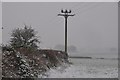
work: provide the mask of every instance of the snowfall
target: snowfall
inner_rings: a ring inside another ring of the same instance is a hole
[[[55,69],[51,69],[48,71],[43,75],[39,75],[39,78],[118,78],[118,60],[116,59],[85,59],[73,58],[68,59],[73,63],[73,64],[65,68],[66,67],[58,67]]]

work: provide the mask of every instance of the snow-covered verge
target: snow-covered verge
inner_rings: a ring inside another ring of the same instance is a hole
[[[47,72],[44,76],[41,77],[45,78],[118,78],[118,71],[117,60],[109,60],[93,59],[71,59],[71,60],[73,63],[73,65],[72,65],[67,68],[59,67],[56,69],[52,69]],[[42,76],[38,76],[40,77]]]
[[[44,74],[46,71],[52,68],[54,68],[61,65],[65,63],[68,63],[68,59],[65,53],[61,51],[49,50],[44,50],[30,51],[26,49],[24,49],[20,48],[22,49],[12,50],[12,49],[7,51],[3,51],[2,56],[2,77],[7,78],[38,78],[38,75]]]
[[[21,49],[19,50],[13,50],[3,51],[2,58],[2,77],[6,78],[118,78],[118,60],[110,59],[89,59],[73,58],[69,58],[68,60],[68,55],[67,57],[66,53],[65,53],[61,51],[49,50],[42,50],[34,51],[32,52],[25,49]],[[69,63],[69,61],[73,63],[71,66]]]

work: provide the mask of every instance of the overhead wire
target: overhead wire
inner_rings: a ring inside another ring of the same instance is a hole
[[[79,2],[71,7],[69,8],[72,9],[75,14],[75,17],[76,15],[80,15],[81,13],[84,13],[91,10],[89,10],[96,7],[99,6],[98,4],[100,4],[100,3],[97,3],[93,5],[93,4],[91,4],[92,6],[89,5],[91,3],[87,2],[87,3],[83,2],[83,3]],[[44,25],[43,26],[52,26],[53,24],[57,22],[57,23],[60,23],[61,22],[61,20],[59,20],[57,21],[57,17],[58,17],[57,14],[55,16],[51,17],[51,19],[48,20],[48,21],[46,21],[47,24]],[[74,8],[79,7],[77,9]],[[41,26],[42,26],[42,25]]]
[[[101,1],[100,3],[92,4],[93,5],[83,10],[79,10],[79,8],[76,12],[75,10],[76,13],[74,14],[83,13],[89,11],[92,9],[97,7],[101,5],[102,4],[103,4]]]
[[[74,18],[74,19],[79,18],[82,14],[83,13],[90,11],[91,11],[91,9],[99,7],[97,6],[102,6],[100,5],[104,3],[101,2],[100,3],[92,4],[92,6],[86,8],[81,10],[77,10],[73,12],[76,14],[74,15],[78,17]],[[75,21],[77,20],[72,20]]]
[[[85,4],[87,3],[78,3],[76,4],[71,7],[70,8],[70,9],[74,9],[75,7],[80,6],[83,4],[84,5]],[[55,18],[59,16],[55,16],[54,18]],[[60,19],[58,22],[60,23]],[[54,21],[49,21],[52,22],[53,22]],[[56,19],[52,19],[54,20]],[[50,23],[52,24],[54,23]],[[85,6],[83,6],[83,7],[84,7]],[[63,8],[62,7],[62,9],[63,9]]]
[[[46,26],[48,25],[51,26],[52,25],[56,22],[61,22],[59,21],[61,20],[57,21],[56,20],[58,16],[57,15],[52,17],[51,18],[51,19],[45,22],[48,23],[43,26],[47,25]],[[74,9],[76,7],[82,5],[79,3],[76,4],[71,7],[70,8],[70,9]],[[84,3],[81,4],[85,4],[86,3]],[[63,9],[63,8],[62,7],[62,9]]]
[[[100,3],[93,3],[90,5],[90,3],[89,2],[82,4],[82,6],[80,5],[80,3],[78,3],[76,5],[74,5],[75,6],[69,7],[72,8],[72,9],[76,7],[78,7],[77,9],[74,10],[75,13],[75,15],[78,15],[82,13],[84,13],[91,10],[91,9],[95,8],[101,5],[101,4],[104,4],[101,2]],[[58,22],[60,22],[60,20]],[[75,21],[74,19],[73,21]],[[82,9],[80,10],[80,9]],[[78,6],[79,6],[79,7]]]

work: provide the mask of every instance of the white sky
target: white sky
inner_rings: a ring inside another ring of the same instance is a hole
[[[53,48],[57,45],[60,44],[64,44],[64,18],[60,17],[57,16],[61,9],[72,9],[73,12],[71,12],[77,14],[73,17],[70,17],[68,21],[68,45],[73,45],[77,47],[81,52],[82,50],[90,52],[91,51],[95,53],[96,52],[105,52],[105,50],[108,50],[108,52],[110,48],[118,48],[118,10],[117,3],[80,3],[76,2],[78,3],[3,3],[3,24],[2,24],[4,28],[3,31],[3,43],[8,43],[10,38],[10,34],[12,30],[18,27],[22,27],[25,25],[23,24],[31,25],[37,32],[38,30],[38,36],[40,36],[41,44],[39,45],[43,48]]]

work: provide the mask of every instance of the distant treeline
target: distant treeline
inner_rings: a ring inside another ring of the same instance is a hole
[[[87,57],[75,56],[69,56],[69,58],[83,58],[88,59],[92,59],[92,57]]]
[[[77,56],[69,56],[69,58],[74,58],[87,59],[108,59],[115,60],[119,60],[120,58],[97,58],[89,57]]]

